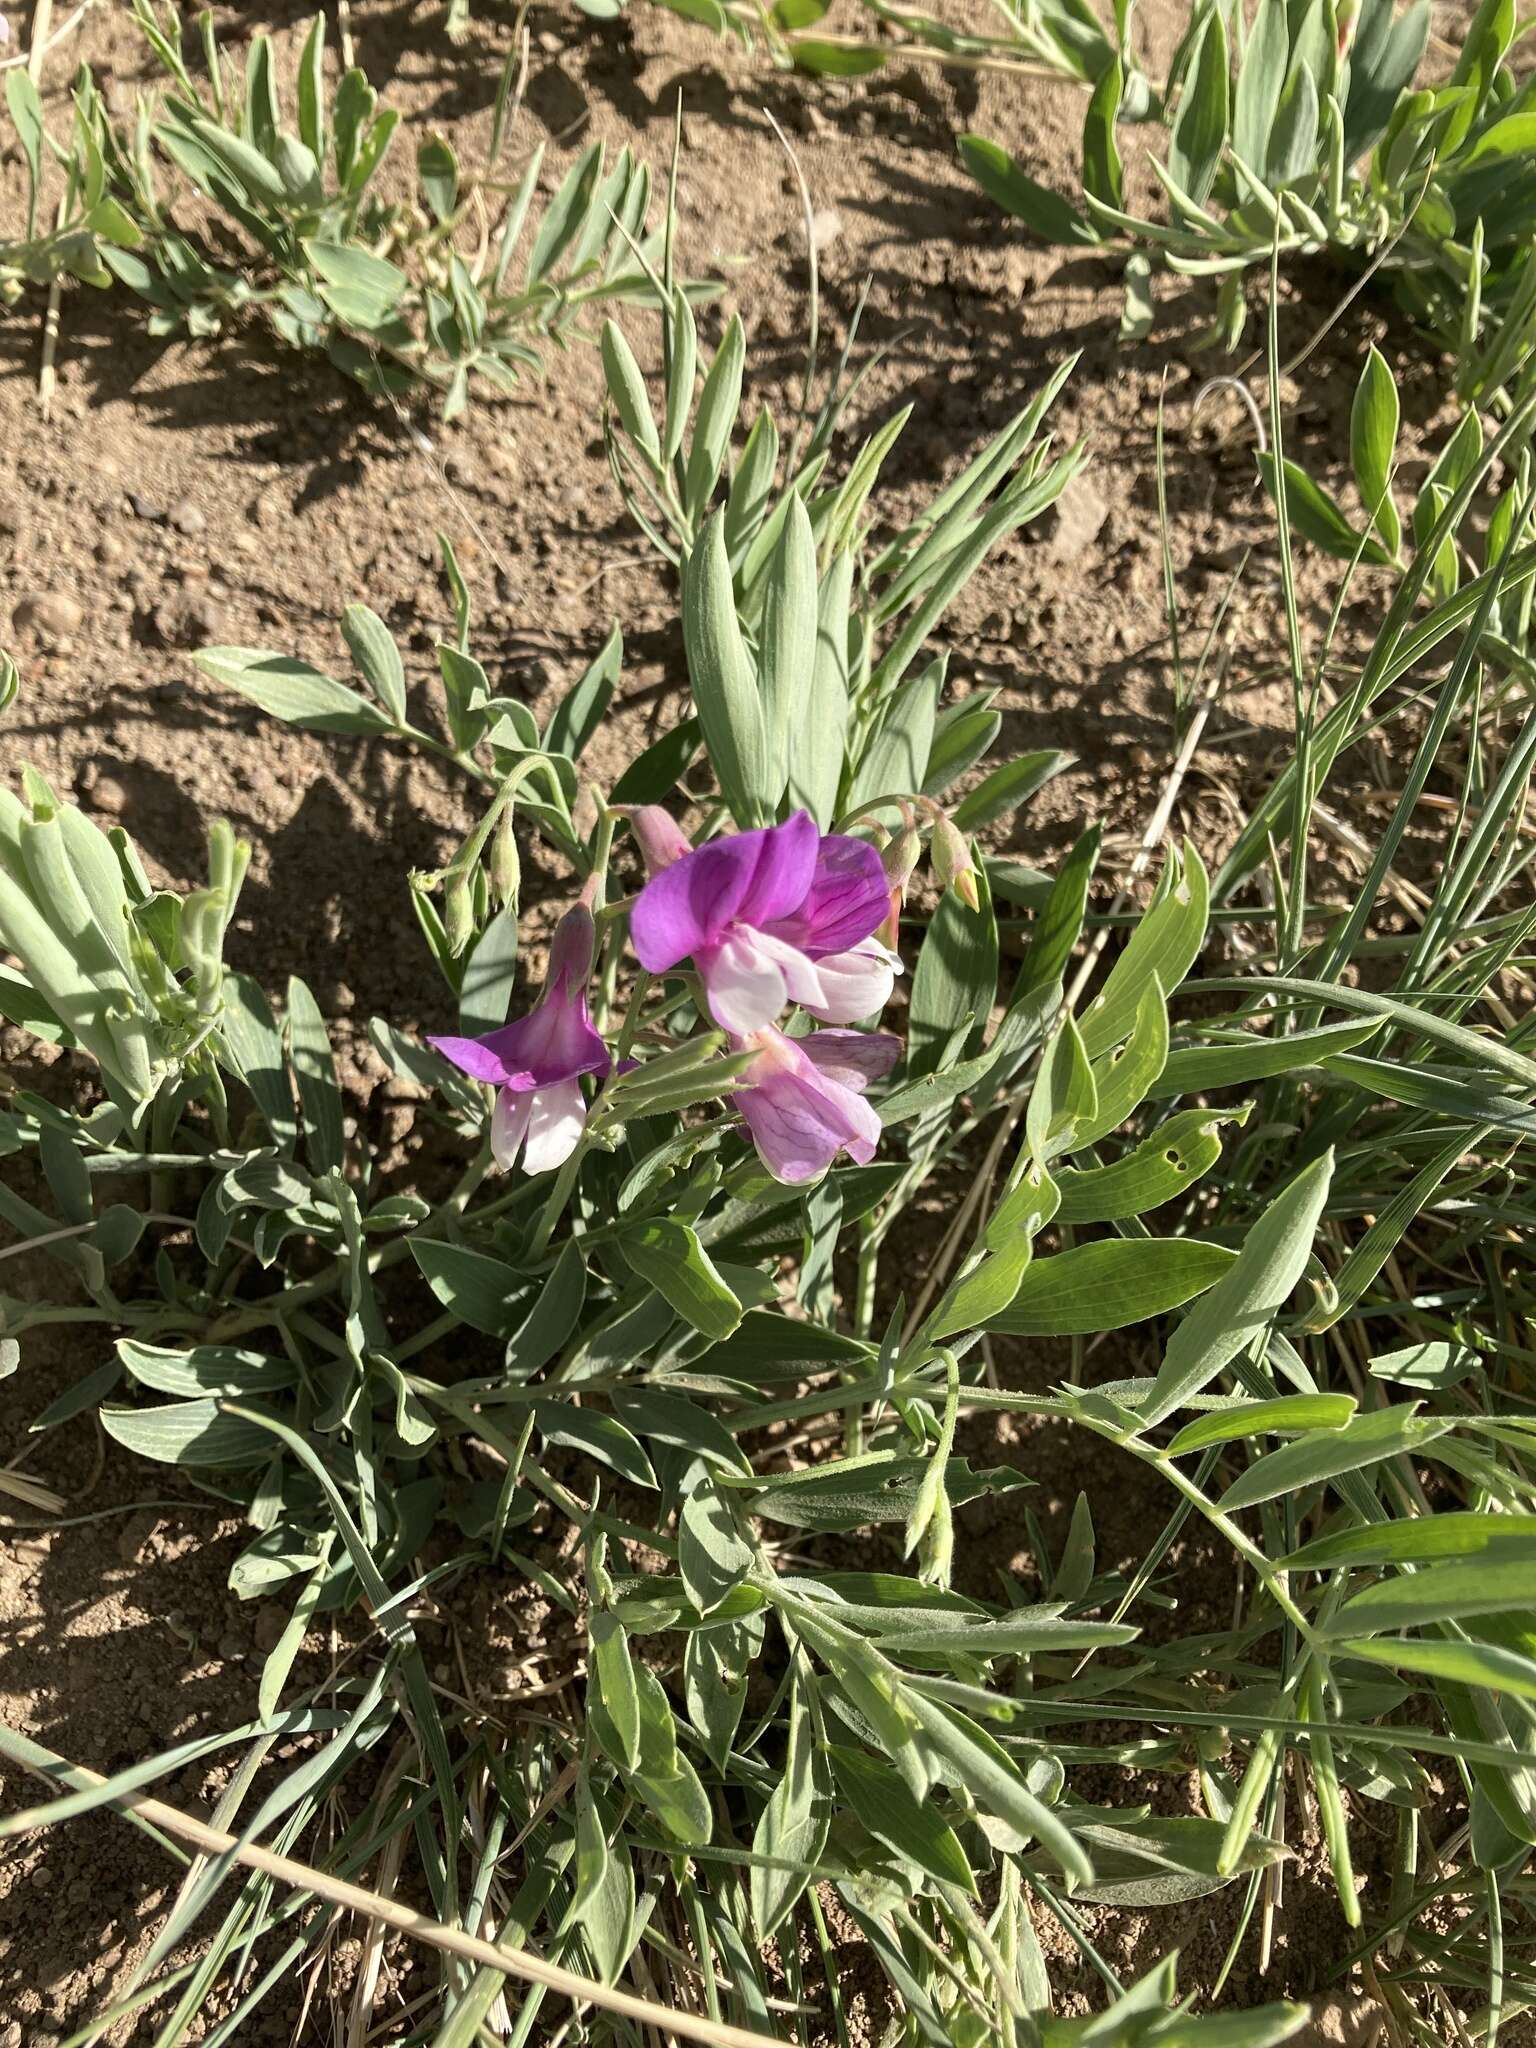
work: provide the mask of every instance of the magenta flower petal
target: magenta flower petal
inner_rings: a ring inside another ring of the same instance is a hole
[[[826,1077],[860,1093],[872,1082],[882,1078],[891,1071],[901,1053],[901,1041],[890,1033],[829,1030],[814,1031],[796,1042],[801,1053]]]
[[[843,835],[821,837],[809,886],[792,911],[753,921],[768,924],[775,935],[813,957],[846,952],[877,930],[889,910],[890,885],[877,850],[867,842]]]
[[[861,1164],[872,1160],[881,1135],[881,1120],[859,1091],[871,1075],[859,1069],[853,1087],[807,1056],[807,1047],[820,1035],[857,1039],[861,1034],[815,1034],[805,1041],[793,1041],[774,1029],[756,1034],[757,1057],[733,1098],[747,1124],[763,1162],[778,1180],[795,1185],[818,1177],[842,1151]],[[845,1050],[843,1072],[856,1073]]]
[[[495,1086],[532,1087],[534,1083],[519,1057],[522,1026],[520,1021],[479,1038],[450,1035],[428,1034],[427,1041],[437,1052],[473,1079]]]
[[[648,876],[653,876],[693,851],[687,835],[665,809],[658,805],[645,805],[629,809],[626,813],[632,833],[640,849]]]
[[[789,916],[803,902],[815,871],[819,836],[814,821],[802,811],[782,825],[721,838],[676,860],[645,883],[631,911],[631,935],[636,955],[649,973],[666,972],[688,957],[721,943],[733,921],[759,925]]]

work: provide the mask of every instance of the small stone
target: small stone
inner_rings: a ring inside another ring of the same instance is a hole
[[[1050,559],[1060,562],[1077,561],[1097,538],[1108,516],[1108,504],[1089,479],[1080,475],[1067,483],[1053,509],[1053,518],[1047,530],[1047,553]]]
[[[546,54],[558,54],[563,48],[562,38],[553,30],[546,29],[538,32],[535,39],[540,50]]]
[[[136,491],[129,490],[125,495],[130,510],[135,517],[153,523],[162,523],[165,517],[164,509]]]
[[[841,216],[834,208],[821,208],[812,213],[810,225],[810,238],[812,247],[819,254],[829,248],[842,236],[844,225]]]
[[[56,1874],[48,1864],[44,1863],[35,1867],[30,1875],[30,1882],[36,1889],[47,1889],[54,1884]]]
[[[126,552],[125,545],[117,535],[109,532],[103,534],[96,544],[95,552],[96,560],[105,565],[111,565],[121,560]]]
[[[247,1646],[243,1639],[230,1630],[221,1636],[218,1645],[218,1652],[221,1658],[231,1662],[243,1660],[247,1653]]]
[[[207,518],[193,499],[183,497],[173,506],[167,515],[168,523],[178,531],[190,537],[199,536],[207,530]]]
[[[25,526],[25,510],[22,500],[6,495],[0,497],[0,535],[15,537],[21,533]]]
[[[52,592],[23,598],[13,609],[13,622],[18,630],[40,630],[57,639],[75,633],[84,621],[84,608],[68,594]]]

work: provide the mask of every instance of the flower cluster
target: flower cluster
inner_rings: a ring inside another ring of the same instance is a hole
[[[791,1004],[828,1027],[855,1025],[884,1008],[901,962],[876,932],[892,929],[892,882],[874,845],[847,835],[823,834],[805,811],[774,827],[737,833],[695,849],[659,807],[642,807],[629,819],[650,875],[631,908],[630,929],[635,954],[646,973],[664,976],[691,963],[705,1008],[736,1050],[752,1055],[732,1095],[765,1164],[778,1179],[795,1184],[816,1178],[842,1151],[861,1164],[873,1158],[882,1126],[863,1091],[895,1064],[900,1042],[888,1034],[830,1027],[790,1037],[778,1022]],[[538,1171],[560,1164],[577,1145],[587,1112],[580,1077],[610,1072],[612,1056],[590,1019],[585,991],[594,954],[594,918],[584,902],[565,915],[555,931],[546,986],[529,1015],[482,1038],[434,1037],[430,1043],[464,1072],[499,1089],[491,1139],[498,1164]]]

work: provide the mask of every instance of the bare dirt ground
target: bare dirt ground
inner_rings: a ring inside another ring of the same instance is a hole
[[[155,872],[184,883],[200,873],[205,820],[227,815],[256,848],[232,959],[271,987],[298,971],[352,1039],[346,1076],[361,1109],[384,1077],[362,1037],[368,1016],[439,1026],[445,1014],[404,898],[405,870],[438,864],[470,821],[450,772],[392,747],[289,732],[205,683],[188,658],[199,644],[252,642],[335,666],[341,607],[363,598],[397,630],[424,707],[433,645],[451,617],[433,535],[451,532],[475,592],[477,649],[497,688],[542,710],[623,621],[625,680],[593,765],[601,777],[678,716],[686,682],[669,573],[625,522],[601,454],[599,362],[580,345],[514,402],[481,404],[451,430],[371,405],[327,365],[280,350],[256,324],[208,345],[160,347],[125,298],[76,291],[65,298],[54,418],[37,414],[38,301],[0,324],[0,634],[24,666],[24,694],[0,728],[4,772],[30,761],[101,818],[127,826]],[[887,470],[886,517],[902,518],[953,475],[1070,351],[1082,359],[1054,415],[1061,440],[1088,437],[1094,465],[1065,515],[994,557],[951,615],[952,688],[1001,687],[1006,747],[1065,746],[1079,759],[1020,819],[1012,850],[1047,865],[1091,818],[1107,826],[1109,876],[1139,838],[1177,744],[1152,465],[1158,393],[1166,391],[1169,504],[1185,646],[1198,648],[1244,551],[1269,533],[1243,415],[1219,393],[1195,418],[1199,387],[1229,365],[1197,348],[1210,305],[1204,286],[1166,287],[1150,340],[1123,348],[1114,266],[1030,243],[959,169],[953,136],[972,127],[1031,153],[1035,175],[1065,186],[1078,146],[1081,103],[1068,87],[906,66],[851,87],[788,80],[658,10],[639,5],[611,27],[540,7],[519,146],[549,140],[548,185],[594,134],[666,163],[677,96],[683,96],[682,263],[732,278],[705,331],[738,309],[749,333],[748,391],[787,417],[796,399],[806,325],[805,242],[793,177],[767,113],[790,134],[817,208],[828,352],[839,346],[860,285],[873,282],[855,361],[884,350],[855,410],[865,432],[906,401],[916,412]],[[234,1539],[205,1500],[141,1508],[150,1481],[81,1419],[29,1448],[26,1468],[68,1496],[76,1527],[6,1530],[0,1540],[0,1713],[61,1751],[103,1770],[252,1713],[266,1617],[224,1592]],[[0,2048],[49,2043],[96,2012],[173,1893],[170,1869],[138,1834],[105,1818],[0,1849]],[[1231,679],[1174,821],[1216,853],[1284,753],[1288,717],[1272,576],[1263,566],[1247,577],[1229,616]],[[365,0],[351,9],[359,59],[391,104],[450,135],[463,160],[483,152],[510,16],[479,0],[472,39],[451,47],[437,6]],[[1401,376],[1406,416],[1421,430],[1438,407],[1436,368],[1369,297],[1323,338],[1288,388],[1290,447],[1338,489],[1349,398],[1365,339],[1378,339]],[[1086,1444],[1028,1435],[987,1446],[1037,1476],[1036,1510],[1058,1535],[1080,1485],[1100,1509],[1101,1556],[1138,1557],[1149,1512]],[[1326,1892],[1301,1867],[1269,1977],[1240,1964],[1227,1993],[1238,2004],[1317,1988],[1346,1944]],[[1182,1940],[1191,1983],[1215,1970],[1233,1923],[1210,1902],[1167,1919],[1100,1915],[1110,1958],[1139,1969]],[[60,1343],[28,1343],[21,1373],[0,1387],[0,1457],[24,1451],[27,1421],[101,1355],[91,1328]],[[92,11],[47,81],[57,95],[82,56],[119,97],[144,75],[126,8]],[[1319,274],[1286,297],[1281,348],[1295,355],[1332,310],[1339,283]],[[274,27],[291,59],[307,8],[254,4],[220,10],[225,32]],[[1188,1627],[1208,1626],[1231,1594],[1218,1567],[1192,1558]],[[296,1985],[269,2038],[329,2039]],[[1309,617],[1325,621],[1334,572],[1303,563]],[[986,1532],[1016,1570],[1033,1570],[1021,1526]],[[1143,11],[1162,50],[1182,10],[1164,1]],[[1042,1355],[1015,1368],[1044,1380],[1060,1363]],[[169,1793],[196,1803],[209,1789],[191,1778]]]

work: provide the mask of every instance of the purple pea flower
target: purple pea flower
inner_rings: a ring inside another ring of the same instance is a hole
[[[864,1097],[867,1084],[889,1072],[900,1052],[900,1041],[890,1034],[837,1030],[817,1030],[797,1040],[771,1027],[752,1034],[743,1047],[757,1054],[732,1096],[751,1132],[760,1158],[776,1180],[793,1185],[816,1179],[842,1151],[860,1165],[872,1160],[882,1135],[881,1119]]]
[[[576,1147],[588,1113],[579,1078],[585,1074],[607,1075],[612,1063],[607,1046],[590,1022],[585,987],[594,956],[595,928],[591,910],[581,902],[561,918],[553,934],[546,982],[537,1003],[524,1017],[479,1038],[433,1035],[427,1041],[463,1072],[498,1089],[491,1134],[493,1156],[501,1168],[511,1168],[521,1151],[526,1172],[537,1173],[561,1165]]]
[[[810,814],[801,811],[776,827],[742,832],[679,855],[650,876],[630,913],[634,951],[648,972],[664,973],[692,956],[715,1021],[738,1037],[765,1030],[792,1001],[828,1023],[847,1024],[872,1014],[887,1001],[898,962],[873,936],[887,915],[890,889],[876,848],[850,836],[821,834]]]

